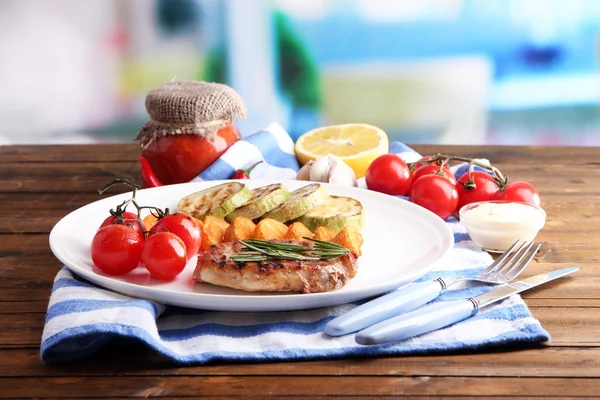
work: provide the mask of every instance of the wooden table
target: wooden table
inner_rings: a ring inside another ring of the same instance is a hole
[[[259,399],[273,397],[318,399],[323,397],[366,396],[381,397],[420,396],[501,398],[518,396],[577,397],[600,398],[600,167],[600,152],[596,148],[483,147],[415,146],[422,154],[442,153],[487,158],[515,179],[529,181],[539,189],[548,217],[546,226],[538,237],[544,247],[523,276],[527,276],[576,264],[582,269],[571,278],[564,278],[528,292],[523,296],[533,314],[552,335],[552,343],[545,345],[530,345],[457,354],[302,362],[214,365],[186,367],[175,365],[135,343],[114,342],[98,355],[84,361],[60,365],[44,365],[39,358],[39,346],[47,303],[53,279],[61,264],[52,254],[48,245],[48,235],[54,224],[70,211],[98,199],[97,189],[113,177],[127,178],[140,183],[137,159],[139,151],[136,145],[96,145],[92,146],[0,146],[0,398],[167,397],[189,398],[208,397],[227,399],[239,397]]]

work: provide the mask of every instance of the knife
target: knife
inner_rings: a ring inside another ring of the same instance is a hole
[[[534,276],[527,279],[504,285],[479,296],[456,300],[439,302],[427,305],[407,313],[376,324],[356,334],[355,339],[357,343],[367,345],[383,344],[395,341],[400,341],[448,326],[477,314],[481,308],[542,284],[570,274],[578,270],[578,267],[570,267]]]
[[[457,278],[444,279],[440,278],[416,283],[412,283],[360,305],[328,322],[323,329],[328,336],[340,336],[356,332],[388,319],[413,310],[434,300],[455,283],[470,279],[457,277]],[[510,250],[519,245],[521,241],[517,241],[487,269],[492,268],[511,254]],[[522,261],[521,266],[526,266],[535,254],[540,245],[539,243],[525,260],[522,255],[517,261]],[[525,250],[527,252],[533,245],[533,241]],[[520,246],[515,254],[519,253],[524,246]],[[514,260],[514,255],[510,260]]]

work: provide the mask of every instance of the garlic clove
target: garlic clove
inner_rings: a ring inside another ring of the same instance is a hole
[[[329,175],[329,160],[327,156],[319,156],[312,165],[310,169],[310,180],[318,182],[327,182]]]
[[[313,164],[313,160],[309,160],[298,172],[296,178],[298,180],[309,181],[310,179],[310,171]]]
[[[354,172],[343,160],[338,157],[333,155],[329,155],[329,163],[330,167],[328,179],[327,181],[330,183],[349,186],[357,186],[357,181],[356,176]]]
[[[339,165],[332,168],[328,182],[334,184],[342,185],[347,186],[352,186],[357,187],[357,181],[356,177],[354,173],[351,169],[349,171],[341,165]]]

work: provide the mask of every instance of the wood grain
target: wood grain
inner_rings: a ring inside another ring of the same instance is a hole
[[[462,352],[459,357],[441,354],[422,356],[386,357],[371,359],[336,359],[325,363],[320,361],[310,361],[267,363],[226,363],[213,365],[179,366],[135,343],[128,342],[124,344],[112,344],[96,357],[75,363],[53,364],[48,365],[40,362],[38,349],[28,348],[0,349],[0,356],[4,361],[0,366],[0,376],[117,376],[125,374],[132,376],[148,376],[155,375],[157,370],[169,369],[169,375],[198,376],[253,375],[262,376],[303,376],[324,375],[337,376],[341,375],[356,376],[364,375],[383,376],[484,376],[489,377],[500,376],[509,377],[517,375],[525,377],[545,376],[558,378],[563,377],[579,377],[596,378],[600,377],[600,350],[596,348],[588,348],[583,356],[578,348],[562,347],[558,346],[545,348],[541,351],[537,348],[520,350],[510,347],[502,350],[492,349],[484,353]],[[127,362],[115,363],[113,358],[126,349],[131,356]]]
[[[135,144],[122,145],[28,146],[0,146],[0,398],[123,398],[138,397],[231,399],[242,398],[330,399],[352,397],[385,398],[413,397],[430,398],[597,398],[600,393],[600,274],[600,160],[596,149],[579,147],[524,147],[414,146],[423,154],[441,153],[488,159],[513,179],[529,181],[539,189],[547,216],[547,224],[537,238],[544,244],[523,277],[573,265],[581,267],[577,274],[522,294],[533,315],[552,336],[552,342],[540,345],[521,345],[450,354],[436,354],[358,359],[340,359],[274,363],[219,363],[191,366],[176,365],[135,342],[116,340],[94,357],[74,363],[45,365],[39,359],[39,346],[53,278],[62,266],[49,249],[48,236],[54,224],[71,211],[100,198],[97,189],[114,177],[126,178],[141,184],[138,169],[139,147]],[[111,189],[106,195],[124,192],[125,187]]]

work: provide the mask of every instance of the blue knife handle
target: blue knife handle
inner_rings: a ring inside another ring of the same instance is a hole
[[[437,280],[423,282],[410,284],[405,287],[363,304],[340,316],[332,320],[325,326],[324,331],[327,335],[334,336],[339,336],[355,332],[387,319],[412,310],[425,304],[438,297],[442,291],[442,284]]]
[[[465,319],[477,313],[478,308],[475,302],[469,299],[458,299],[460,300],[445,301],[427,305],[403,315],[387,320],[372,326],[356,334],[355,339],[357,343],[367,345],[383,344],[395,341],[400,341],[448,326]]]

